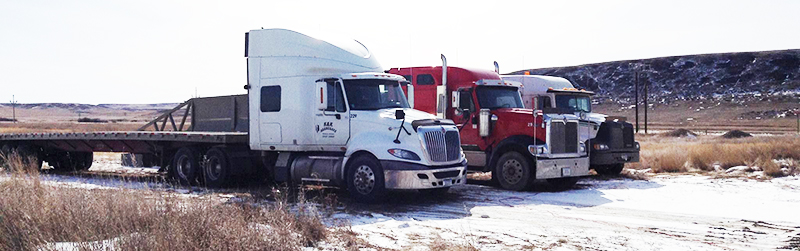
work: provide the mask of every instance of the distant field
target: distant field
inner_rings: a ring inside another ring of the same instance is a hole
[[[124,105],[107,107],[67,104],[38,105],[26,105],[16,108],[16,115],[17,123],[10,122],[13,116],[11,107],[7,105],[0,105],[0,118],[5,118],[0,120],[0,133],[58,132],[116,131],[133,131],[160,115],[160,109],[167,105],[156,106],[152,109],[143,108],[133,105],[136,109],[132,109]],[[101,122],[78,122],[80,117],[84,121],[103,121]]]
[[[769,101],[768,100],[743,103],[720,101],[677,101],[667,104],[657,103],[652,105],[648,112],[648,130],[662,131],[683,128],[694,130],[698,133],[717,133],[736,129],[754,133],[796,133],[798,121],[793,112],[800,111],[800,104],[796,101]],[[635,110],[628,105],[617,104],[611,100],[593,106],[594,111],[613,116],[625,116],[630,123],[634,124],[635,118]],[[640,132],[644,133],[644,107],[640,106],[639,114]]]

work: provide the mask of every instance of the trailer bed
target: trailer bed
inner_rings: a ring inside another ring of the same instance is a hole
[[[31,133],[9,134],[0,134],[0,143],[26,142],[45,147],[55,148],[70,151],[97,152],[117,152],[150,153],[156,152],[159,145],[170,145],[196,143],[215,144],[247,144],[249,138],[247,132],[208,132],[186,131],[111,131],[107,132],[86,132],[64,133]]]

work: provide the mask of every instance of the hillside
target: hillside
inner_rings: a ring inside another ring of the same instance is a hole
[[[650,97],[663,102],[681,99],[694,99],[774,96],[797,96],[800,91],[800,49],[777,51],[728,53],[678,56],[599,63],[576,66],[522,70],[511,73],[514,74],[523,74],[526,70],[535,75],[547,75],[563,77],[568,79],[579,87],[594,91],[601,97],[624,99],[633,97],[634,76],[631,65],[637,63],[649,64],[654,72],[640,79],[640,84],[649,82]]]

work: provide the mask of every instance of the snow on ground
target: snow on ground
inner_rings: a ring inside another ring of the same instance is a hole
[[[715,179],[704,176],[682,175],[678,176],[658,176],[649,181],[588,179],[579,183],[580,188],[562,192],[515,192],[477,185],[469,185],[452,189],[446,198],[428,198],[419,203],[417,196],[409,195],[387,206],[369,206],[334,215],[338,219],[349,220],[353,230],[378,247],[396,249],[421,249],[437,236],[454,243],[463,244],[468,243],[482,250],[515,250],[519,249],[550,250],[761,250],[787,246],[789,239],[800,234],[800,215],[796,211],[800,206],[800,180],[796,177],[775,179],[763,182],[734,179]]]
[[[431,197],[412,192],[391,194],[392,198],[387,203],[375,205],[349,203],[327,220],[337,223],[348,222],[350,228],[375,247],[391,249],[426,250],[429,243],[440,238],[455,244],[469,244],[481,250],[753,250],[773,249],[790,246],[796,249],[800,238],[800,177],[779,178],[763,181],[734,178],[713,178],[706,175],[655,175],[648,180],[613,179],[605,180],[590,178],[580,181],[576,189],[560,192],[549,192],[542,183],[530,192],[505,191],[492,187],[473,184],[452,188],[446,196]],[[41,176],[46,182],[58,185],[92,189],[99,188],[120,188],[169,190],[195,197],[199,188],[176,189],[163,182],[126,180],[127,174],[155,174],[158,168],[129,168],[119,166],[118,155],[97,155],[91,171],[122,174],[110,177],[52,174]],[[222,192],[221,196],[233,201],[235,196],[225,196],[224,191],[204,190],[201,194]]]

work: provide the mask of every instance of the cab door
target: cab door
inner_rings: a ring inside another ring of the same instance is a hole
[[[468,160],[469,166],[474,166],[481,167],[485,166],[487,158],[485,152],[480,149],[485,149],[485,140],[479,134],[478,123],[479,109],[474,101],[473,89],[463,88],[458,88],[458,108],[454,108],[452,119],[459,129],[462,148]]]
[[[343,87],[340,79],[323,79],[316,82],[324,81],[327,86],[326,91],[327,109],[318,111],[315,117],[314,126],[316,132],[315,136],[316,144],[324,146],[345,146],[349,140],[350,128],[350,112],[346,103]],[[340,148],[324,149],[325,150],[335,150]]]

